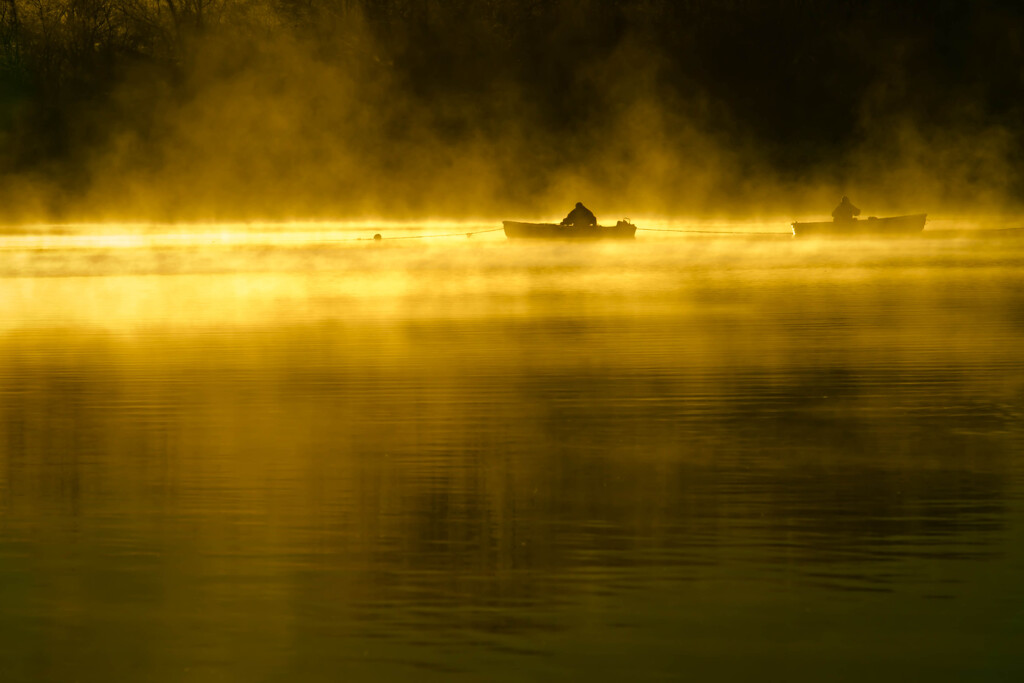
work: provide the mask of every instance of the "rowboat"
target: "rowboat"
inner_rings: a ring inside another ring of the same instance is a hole
[[[926,213],[902,216],[881,218],[872,217],[862,220],[855,219],[838,221],[816,222],[795,222],[791,223],[794,236],[902,236],[915,234],[922,231],[926,220]]]
[[[512,221],[503,221],[504,231],[508,239],[530,238],[553,239],[630,239],[635,238],[636,226],[627,221],[618,221],[615,226],[597,226],[580,227],[546,223],[531,223]]]

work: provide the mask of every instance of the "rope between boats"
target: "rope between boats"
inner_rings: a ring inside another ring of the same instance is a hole
[[[771,231],[722,231],[700,230],[672,229],[644,228],[638,226],[637,231],[673,232],[678,233],[714,234],[733,235],[791,235],[791,232]]]

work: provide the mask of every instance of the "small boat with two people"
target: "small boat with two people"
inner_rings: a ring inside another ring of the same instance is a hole
[[[833,221],[815,222],[795,222],[791,223],[793,236],[906,236],[920,233],[925,225],[927,214],[916,214],[892,217],[859,219],[860,209],[854,206],[847,197],[843,196],[841,202],[832,213]]]
[[[628,219],[619,221],[613,226],[598,225],[595,215],[581,203],[577,202],[576,206],[559,224],[549,223],[533,223],[514,221],[503,221],[504,231],[508,239],[530,238],[553,239],[631,239],[635,237],[636,227]]]

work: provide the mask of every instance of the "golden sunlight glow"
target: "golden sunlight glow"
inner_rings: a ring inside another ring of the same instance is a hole
[[[1024,680],[1024,1],[981,0],[0,0],[0,682],[267,681],[383,683],[691,680],[884,683]]]

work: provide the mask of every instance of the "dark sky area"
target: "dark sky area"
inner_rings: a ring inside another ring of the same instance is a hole
[[[617,0],[0,0],[0,198],[8,208],[6,221],[99,218],[173,219],[535,214],[556,213],[581,198],[608,211],[667,214],[804,212],[844,192],[892,209],[1016,207],[1024,187],[1024,5],[1001,1]]]

